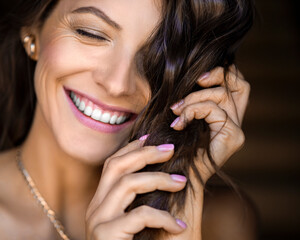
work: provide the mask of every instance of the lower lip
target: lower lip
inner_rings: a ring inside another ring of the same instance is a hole
[[[68,103],[69,102],[71,109],[75,116],[79,121],[80,122],[87,127],[88,127],[99,132],[106,133],[116,133],[122,130],[127,127],[133,123],[136,117],[130,117],[132,118],[128,121],[122,124],[118,125],[113,125],[100,122],[93,119],[85,115],[80,111],[77,108],[74,104],[70,97],[69,98],[69,93],[68,93],[65,88],[65,92],[67,99]]]

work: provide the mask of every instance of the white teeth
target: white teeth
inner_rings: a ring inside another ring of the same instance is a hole
[[[84,101],[81,101],[79,106],[79,110],[82,111],[86,110],[85,109],[85,105]]]
[[[93,112],[93,111],[92,107],[88,106],[87,106],[84,111],[84,114],[88,116],[91,116]]]
[[[102,115],[100,119],[100,121],[104,123],[108,123],[109,122],[111,117],[110,113],[106,113],[102,114]]]
[[[126,118],[127,120],[126,116],[123,116],[122,119],[121,123],[125,122]]]
[[[116,124],[118,125],[123,123],[126,121],[127,117],[125,116],[119,116],[119,117],[115,114],[107,112],[103,113],[102,112],[100,109],[94,109],[90,106],[86,106],[85,102],[83,100],[81,101],[80,97],[77,97],[75,93],[71,91],[70,96],[74,103],[80,111],[82,111],[85,115],[90,117],[95,120],[105,123],[108,123],[113,125]]]
[[[116,124],[118,124],[122,123],[123,119],[123,117],[122,116],[118,117],[118,118],[116,122]]]
[[[99,109],[95,109],[92,114],[91,117],[92,118],[95,120],[99,121],[101,117],[101,111]]]
[[[79,107],[80,103],[80,98],[77,98],[76,101],[76,106]]]
[[[111,118],[109,123],[111,124],[115,124],[117,120],[117,115],[113,115]]]

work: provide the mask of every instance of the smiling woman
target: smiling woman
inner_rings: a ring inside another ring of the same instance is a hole
[[[0,26],[1,43],[0,48],[0,104],[2,111],[0,122],[0,188],[0,231],[4,239],[115,239],[201,239],[201,221],[204,185],[214,172],[222,176],[219,169],[230,156],[245,142],[241,126],[249,94],[249,85],[234,65],[234,56],[241,40],[251,26],[253,18],[253,3],[248,0],[178,0],[174,1],[136,0],[42,0],[34,2],[23,0],[6,16],[1,19]]]

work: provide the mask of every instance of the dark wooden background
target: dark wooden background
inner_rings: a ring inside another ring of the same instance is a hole
[[[238,153],[226,164],[225,168],[244,188],[254,201],[259,209],[261,222],[261,240],[287,240],[300,239],[300,188],[299,184],[300,176],[300,76],[299,56],[300,30],[299,0],[257,0],[256,4],[261,19],[257,21],[253,29],[240,50],[238,57],[239,66],[246,78],[251,84],[252,90],[248,109],[243,126],[246,136],[246,142],[244,148]]]
[[[257,7],[261,20],[257,21],[253,29],[244,43],[238,55],[239,66],[246,78],[251,83],[252,89],[249,106],[243,126],[246,136],[246,142],[244,148],[239,152],[225,165],[225,169],[243,188],[254,201],[259,211],[260,219],[260,231],[262,240],[289,240],[300,239],[300,213],[299,209],[300,199],[300,188],[299,184],[300,176],[300,83],[299,48],[300,40],[299,30],[300,24],[299,11],[299,0],[256,0]],[[6,12],[9,5],[13,4],[16,0],[6,1],[0,0],[0,14]]]

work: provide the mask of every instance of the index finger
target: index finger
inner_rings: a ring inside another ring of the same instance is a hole
[[[224,68],[222,67],[218,67],[214,69],[209,73],[207,73],[201,76],[197,82],[201,87],[207,88],[215,86],[229,87],[230,92],[236,92],[244,88],[245,82],[246,82],[243,76],[236,66],[233,65],[229,67],[228,77],[227,75],[226,79],[226,83],[225,81],[224,74]]]

